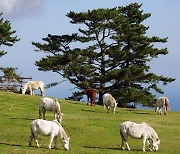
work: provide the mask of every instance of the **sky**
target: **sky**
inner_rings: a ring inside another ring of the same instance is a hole
[[[82,12],[87,12],[85,11],[101,8],[111,8],[121,6],[125,6],[135,2],[142,4],[141,9],[146,13],[151,13],[151,16],[146,20],[144,24],[150,27],[146,35],[151,36],[157,36],[161,38],[168,37],[168,42],[164,44],[158,44],[158,48],[168,48],[169,54],[164,56],[160,56],[156,59],[152,60],[150,64],[151,68],[151,72],[168,77],[171,77],[177,79],[175,81],[165,86],[159,85],[164,91],[164,95],[159,95],[158,93],[154,93],[157,97],[164,96],[169,98],[171,106],[171,110],[176,111],[180,111],[180,68],[179,70],[180,62],[180,53],[179,49],[180,41],[180,22],[179,18],[180,12],[179,8],[180,4],[180,0],[152,0],[150,1],[144,0],[78,0],[74,1],[70,0],[55,0],[51,1],[47,0],[0,0],[0,12],[3,12],[3,16],[4,20],[9,20],[13,30],[16,30],[16,35],[21,39],[19,42],[15,43],[13,47],[9,47],[1,46],[1,50],[7,51],[6,55],[0,58],[0,67],[14,67],[18,68],[17,73],[18,73],[25,77],[32,77],[33,80],[40,80],[47,84],[54,82],[59,82],[64,80],[61,76],[55,73],[38,71],[38,68],[33,64],[46,55],[41,52],[35,52],[36,47],[32,45],[32,41],[37,42],[42,42],[42,38],[47,36],[49,34],[63,35],[64,34],[71,34],[77,31],[78,26],[72,25],[69,21],[71,20],[66,15],[69,11]],[[71,95],[74,90],[75,90],[73,85],[66,81],[55,87],[46,90],[44,95],[59,98],[66,98]]]

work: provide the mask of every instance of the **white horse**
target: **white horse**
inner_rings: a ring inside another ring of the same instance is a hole
[[[169,101],[167,97],[161,97],[157,99],[155,105],[155,112],[159,112],[157,113],[161,115],[162,113],[162,108],[164,108],[164,114],[167,115],[168,115],[168,113],[170,110],[170,105]]]
[[[145,151],[145,146],[146,140],[149,146],[149,150],[153,151],[152,150],[151,148],[153,148],[154,151],[156,151],[158,150],[158,146],[160,143],[160,139],[159,139],[157,134],[152,127],[151,127],[145,123],[140,124],[136,124],[136,123],[129,121],[127,121],[120,124],[120,133],[122,140],[122,142],[121,149],[124,150],[124,143],[126,143],[127,149],[130,150],[128,143],[127,144],[128,136],[129,136],[136,139],[142,139],[143,141],[143,143],[142,150]],[[152,144],[151,142],[152,140]]]
[[[104,111],[106,107],[108,110],[108,114],[111,107],[114,114],[115,112],[115,108],[116,110],[117,105],[116,101],[111,94],[105,94],[103,95],[103,99]]]
[[[41,81],[27,81],[29,82],[25,83],[21,90],[22,90],[22,94],[25,94],[26,90],[29,90],[30,91],[30,95],[34,95],[33,90],[35,90],[40,89],[41,93],[41,96],[44,96],[44,83]]]
[[[59,136],[61,137],[62,145],[63,146],[65,150],[69,150],[69,139],[70,139],[67,135],[63,128],[58,121],[54,120],[55,121],[48,121],[40,119],[35,119],[30,125],[31,130],[31,134],[29,144],[29,146],[32,146],[32,139],[36,139],[35,140],[37,147],[39,147],[38,138],[38,134],[46,136],[50,136],[50,142],[48,146],[49,149],[51,149],[51,145],[54,138],[55,138],[55,149],[56,147],[57,141],[57,137]]]
[[[43,119],[45,119],[45,116],[46,110],[51,111],[53,112],[56,120],[61,123],[62,121],[62,119],[63,113],[61,113],[60,106],[60,104],[56,98],[54,101],[54,99],[46,97],[42,97],[44,98],[40,98],[39,111],[39,116],[40,120],[43,112]]]

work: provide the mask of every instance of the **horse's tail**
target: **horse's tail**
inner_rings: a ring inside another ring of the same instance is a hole
[[[121,124],[120,126],[120,134],[123,141],[125,141],[126,140],[123,134],[121,128]]]
[[[166,97],[165,102],[166,111],[170,111],[170,106],[169,101]]]

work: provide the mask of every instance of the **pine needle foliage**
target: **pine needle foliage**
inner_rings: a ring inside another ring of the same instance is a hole
[[[166,43],[168,38],[160,38],[157,36],[148,37],[146,34],[149,28],[143,24],[145,20],[149,18],[152,14],[148,13],[144,13],[141,9],[141,4],[133,3],[127,6],[111,8],[101,8],[78,13],[71,11],[66,15],[70,20],[71,24],[79,25],[79,29],[78,32],[71,35],[54,35],[48,34],[47,38],[43,38],[44,43],[33,42],[33,44],[39,49],[35,51],[42,51],[46,53],[46,56],[40,60],[35,62],[36,65],[40,71],[53,71],[68,79],[73,84],[80,89],[88,87],[96,88],[99,93],[99,99],[101,102],[103,93],[108,92],[112,93],[114,97],[118,100],[120,106],[126,106],[132,102],[142,104],[146,106],[152,106],[155,97],[151,91],[155,91],[162,94],[163,92],[158,85],[161,84],[165,85],[175,80],[175,79],[166,77],[152,73],[150,70],[150,62],[151,60],[159,57],[159,55],[164,55],[168,54],[167,48],[160,48],[155,47],[155,43]]]

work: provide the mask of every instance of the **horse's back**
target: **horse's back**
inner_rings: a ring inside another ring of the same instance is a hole
[[[120,124],[120,130],[122,134],[127,134],[133,138],[141,138],[147,130],[147,129],[146,125],[148,124],[142,123],[143,124],[138,124],[134,122],[129,121],[125,121],[127,122],[122,122],[124,123]]]
[[[155,107],[166,107],[169,112],[170,110],[170,106],[169,99],[166,97],[162,97],[158,98],[156,102]]]
[[[55,110],[55,103],[54,105],[55,101],[51,98],[47,97],[42,97],[44,98],[40,98],[40,106],[41,108],[45,108],[47,110]]]
[[[38,89],[39,88],[43,88],[44,87],[44,83],[41,81],[29,81],[29,85],[33,88]]]
[[[112,95],[111,94],[107,94],[107,93],[103,95],[103,104],[106,105],[110,105],[111,101],[112,97],[111,99]]]
[[[117,104],[115,99],[114,98],[111,94],[104,94],[103,97],[103,105],[114,107],[116,107]]]
[[[57,136],[58,130],[59,132],[59,127],[58,123],[57,123],[53,121],[49,121],[41,119],[37,119],[33,121],[30,125],[33,132],[37,132],[42,135],[51,135],[49,134],[53,131]]]

